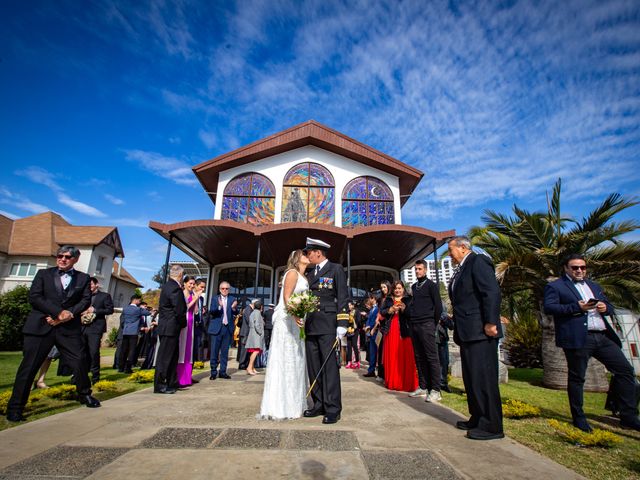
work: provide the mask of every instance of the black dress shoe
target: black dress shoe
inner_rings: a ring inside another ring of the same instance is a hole
[[[488,440],[499,439],[504,438],[504,432],[494,433],[488,432],[475,428],[468,431],[466,435],[467,438],[477,440]]]
[[[373,372],[369,373],[367,373],[362,376],[364,377],[371,378],[376,376],[377,375]]]
[[[321,410],[317,410],[311,409],[309,410],[305,410],[303,413],[303,417],[307,418],[311,418],[321,416],[325,413]]]
[[[26,421],[26,417],[23,416],[22,413],[14,412],[8,412],[6,416],[7,420],[11,422],[17,422]]]
[[[176,393],[177,390],[173,388],[167,387],[163,387],[165,388],[159,388],[154,390],[154,393],[163,394],[172,394]]]
[[[573,422],[573,425],[577,428],[587,433],[589,433],[593,431],[592,427],[589,424],[586,419],[578,419]]]
[[[223,379],[231,379],[231,376],[225,373],[224,374],[220,374],[219,377]]]
[[[621,419],[620,424],[622,428],[631,429],[635,430],[640,431],[640,419],[636,418],[632,419]]]
[[[97,408],[101,406],[101,404],[99,400],[94,397],[90,395],[81,395],[79,398],[79,402],[84,405],[85,405],[89,408]]]
[[[195,379],[192,378],[191,382],[193,383],[191,384],[195,384],[199,383],[199,380]]]
[[[209,380],[214,380],[218,377],[215,375],[211,375],[209,378]]]
[[[473,424],[468,421],[457,421],[455,425],[457,429],[466,430],[471,430],[476,428],[478,426]]]
[[[325,424],[333,424],[337,423],[340,419],[340,415],[339,414],[335,414],[331,415],[329,414],[323,417],[322,423]]]
[[[443,385],[445,386],[441,386],[440,390],[448,393],[452,393],[452,392],[451,388],[447,385]]]

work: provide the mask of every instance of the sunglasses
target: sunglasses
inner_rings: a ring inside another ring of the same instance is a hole
[[[74,258],[72,255],[64,254],[58,254],[57,257],[57,259],[64,259],[68,260]]]
[[[570,266],[571,270],[576,271],[580,270],[585,271],[586,271],[587,267],[585,266]]]
[[[221,287],[220,290],[229,290],[229,288],[227,287]]]

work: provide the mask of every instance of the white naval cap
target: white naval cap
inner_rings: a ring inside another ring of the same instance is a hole
[[[306,244],[304,250],[322,250],[327,251],[329,250],[331,246],[327,243],[321,240],[307,237],[306,240]]]

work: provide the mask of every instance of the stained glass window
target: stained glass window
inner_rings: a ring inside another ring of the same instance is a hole
[[[292,167],[285,176],[283,184],[282,223],[295,222],[303,222],[327,224],[334,224],[335,214],[335,201],[334,180],[329,170],[318,164],[310,162],[305,162]]]
[[[233,178],[227,185],[224,192],[221,218],[254,225],[272,224],[274,220],[275,206],[275,189],[273,183],[266,177],[253,171]]]
[[[343,192],[342,207],[342,227],[366,226],[370,225],[391,224],[395,223],[393,195],[387,184],[376,178],[368,176],[362,176],[354,179],[348,183]]]

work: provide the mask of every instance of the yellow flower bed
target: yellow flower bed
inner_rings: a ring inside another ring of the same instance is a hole
[[[509,400],[502,404],[503,414],[504,417],[516,419],[536,417],[541,414],[540,408],[526,403],[518,400]]]
[[[590,433],[585,432],[567,423],[553,419],[548,421],[549,425],[567,442],[582,446],[591,447],[600,447],[609,448],[622,441],[618,435],[608,431],[596,428]]]
[[[54,399],[65,400],[76,400],[77,396],[76,385],[63,384],[56,386],[41,390],[31,395],[31,397],[46,397]]]
[[[196,369],[204,369],[204,362],[200,361],[196,361],[195,363],[194,361],[193,368]]]
[[[93,386],[94,389],[99,392],[110,392],[117,391],[117,389],[116,382],[107,380],[102,380],[100,381],[95,383]]]
[[[154,381],[155,370],[139,370],[128,377],[127,380],[136,383],[150,383]]]
[[[7,406],[12,392],[11,393],[11,390],[3,392],[0,395],[0,414],[5,415],[7,412]]]

